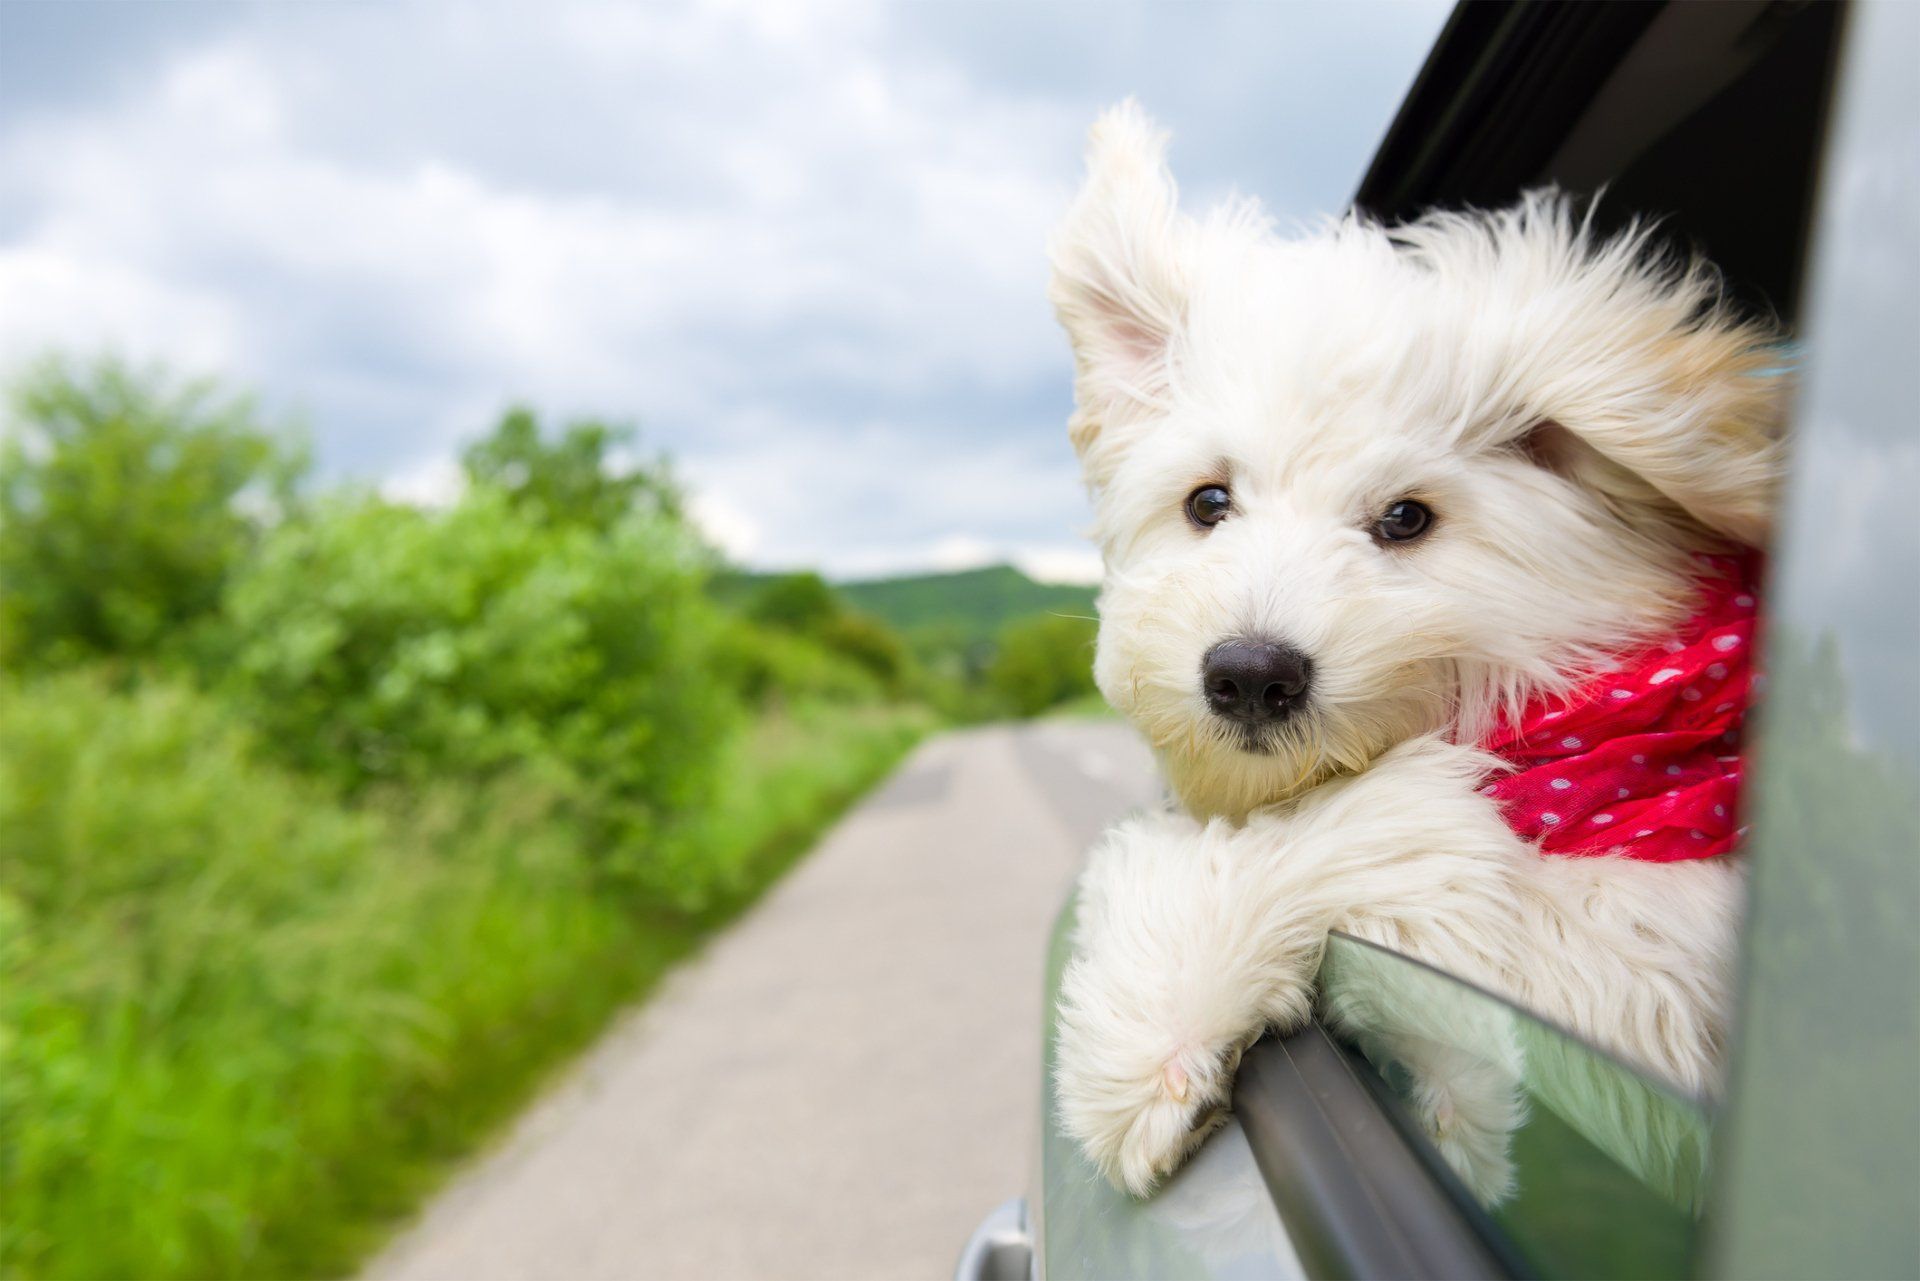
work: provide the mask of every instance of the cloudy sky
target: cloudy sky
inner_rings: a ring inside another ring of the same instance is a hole
[[[1043,238],[1070,195],[1084,129],[1100,107],[1132,93],[1175,131],[1174,162],[1190,201],[1252,192],[1284,223],[1340,208],[1446,14],[1445,0],[1369,4],[1002,2],[623,4],[0,0],[0,361],[10,368],[46,350],[124,353],[227,379],[308,424],[323,472],[428,501],[449,491],[456,449],[516,400],[554,417],[589,414],[638,422],[649,445],[671,452],[712,535],[753,565],[817,564],[842,577],[1010,558],[1049,576],[1086,576],[1093,560],[1077,533],[1086,513],[1062,427],[1070,402],[1068,353],[1044,303]]]

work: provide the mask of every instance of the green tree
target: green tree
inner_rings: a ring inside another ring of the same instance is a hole
[[[470,485],[500,490],[515,508],[547,522],[577,524],[605,533],[633,512],[679,516],[681,497],[663,462],[656,460],[642,461],[635,457],[637,434],[632,428],[590,420],[570,422],[555,440],[546,439],[536,416],[526,408],[514,408],[504,415],[491,434],[464,451],[463,467]]]
[[[995,656],[985,673],[988,686],[1012,711],[1024,716],[1034,715],[1060,703],[1095,692],[1091,667],[1096,624],[1083,619],[1044,615],[1011,623],[1001,631]]]
[[[820,633],[820,640],[828,649],[849,659],[873,675],[890,691],[899,692],[911,669],[911,658],[905,642],[895,630],[869,615],[847,611],[830,620]]]
[[[146,657],[161,652],[216,609],[227,580],[263,531],[288,509],[306,458],[283,434],[262,425],[248,400],[221,396],[206,382],[179,384],[111,359],[84,368],[52,360],[31,371],[13,390],[5,439],[0,444],[0,662],[10,668],[47,667],[100,656]]]
[[[226,615],[234,642],[225,680],[270,745],[303,769],[332,777],[351,791],[379,781],[415,785],[442,778],[479,780],[516,767],[539,772],[572,797],[611,852],[644,855],[644,841],[707,801],[720,743],[735,723],[737,700],[714,672],[715,616],[703,589],[707,553],[683,524],[663,514],[633,513],[606,532],[537,519],[496,488],[476,488],[448,511],[426,512],[365,498],[336,502],[273,532],[228,593]]]
[[[847,660],[877,680],[887,690],[898,694],[906,683],[913,664],[907,645],[897,630],[872,615],[849,609],[842,595],[815,572],[784,574],[762,583],[745,601],[744,615],[758,626],[807,638],[839,658]]]
[[[745,612],[754,622],[792,632],[818,635],[843,612],[844,606],[834,589],[817,573],[802,572],[782,575],[766,581],[756,590],[746,604]]]

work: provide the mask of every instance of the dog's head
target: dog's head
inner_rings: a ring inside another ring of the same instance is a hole
[[[1052,299],[1072,341],[1078,370],[1072,437],[1093,494],[1105,570],[1096,676],[1103,691],[1158,747],[1186,803],[1202,811],[1240,813],[1367,762],[1405,737],[1444,728],[1476,735],[1502,707],[1569,683],[1686,612],[1694,550],[1763,540],[1779,458],[1780,353],[1769,330],[1731,315],[1708,266],[1661,259],[1641,231],[1603,242],[1588,233],[1564,199],[1546,192],[1498,214],[1437,215],[1391,231],[1352,217],[1300,239],[1281,240],[1250,203],[1194,220],[1178,212],[1161,136],[1130,103],[1106,115],[1093,131],[1087,183],[1053,243]]]

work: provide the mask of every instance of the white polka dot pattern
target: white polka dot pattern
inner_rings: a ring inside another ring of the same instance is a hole
[[[1670,638],[1595,665],[1586,684],[1568,696],[1535,699],[1480,744],[1512,768],[1482,787],[1517,833],[1537,843],[1543,853],[1575,855],[1612,852],[1653,861],[1707,857],[1727,852],[1738,842],[1738,795],[1742,772],[1739,735],[1747,699],[1757,686],[1748,658],[1753,628],[1752,560],[1704,559],[1699,611]]]

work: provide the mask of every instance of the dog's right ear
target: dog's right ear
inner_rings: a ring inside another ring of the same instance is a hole
[[[1161,407],[1170,386],[1170,350],[1185,315],[1187,287],[1182,246],[1187,231],[1177,212],[1175,184],[1165,162],[1166,137],[1131,99],[1105,112],[1090,133],[1085,184],[1050,244],[1052,271],[1049,296],[1073,346],[1076,365],[1076,411],[1068,429],[1090,483],[1098,487],[1108,477],[1130,429]]]

